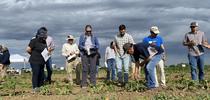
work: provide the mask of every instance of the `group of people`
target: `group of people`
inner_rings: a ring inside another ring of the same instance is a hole
[[[144,66],[146,84],[149,89],[153,89],[159,86],[166,87],[166,80],[165,76],[164,67],[166,59],[166,51],[164,46],[164,42],[162,38],[159,34],[161,34],[157,26],[152,26],[150,29],[150,34],[141,41],[137,41],[135,44],[133,37],[126,31],[126,26],[122,24],[119,27],[119,31],[114,38],[107,47],[105,53],[105,65],[107,65],[107,81],[114,81],[118,82],[118,85],[123,86],[129,81],[129,76],[136,80],[140,79],[140,72],[142,67]],[[97,63],[99,62],[100,54],[99,50],[100,42],[97,37],[93,34],[91,25],[85,25],[84,33],[80,35],[79,39],[79,43],[77,44],[74,36],[70,33],[66,38],[67,42],[63,44],[62,51],[62,56],[64,56],[66,60],[66,64],[67,78],[70,84],[73,85],[73,77],[72,73],[75,68],[76,74],[76,84],[81,86],[81,88],[86,88],[89,84],[87,80],[90,75],[90,85],[95,87],[97,80],[96,82],[96,77],[98,70]],[[51,83],[52,69],[52,61],[51,57],[52,53],[55,48],[53,38],[48,35],[48,31],[46,27],[41,27],[37,32],[35,37],[31,39],[26,50],[30,55],[29,61],[32,69],[32,85],[34,92],[38,91],[41,86],[46,82]],[[185,37],[183,41],[183,45],[188,47],[188,55],[189,63],[191,67],[191,72],[192,80],[197,80],[197,67],[199,71],[198,77],[200,81],[204,79],[204,48],[210,48],[206,38],[204,32],[199,31],[197,22],[192,22],[190,25],[191,31],[185,34]],[[5,75],[7,66],[10,64],[9,59],[9,52],[7,48],[0,45],[0,71],[2,79]],[[49,59],[45,60],[42,53],[45,49],[48,51]],[[159,84],[156,71],[156,67],[160,69],[160,84]],[[45,75],[44,71],[45,65],[47,70],[47,75]],[[129,73],[130,65],[132,69],[131,76]],[[82,79],[80,74],[82,71]]]

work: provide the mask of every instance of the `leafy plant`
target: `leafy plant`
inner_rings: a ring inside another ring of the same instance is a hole
[[[145,86],[143,81],[132,81],[134,82],[130,82],[126,84],[125,89],[126,90],[129,92],[142,92],[146,90],[146,86]]]

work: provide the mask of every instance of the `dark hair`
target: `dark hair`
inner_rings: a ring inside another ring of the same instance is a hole
[[[45,30],[43,31],[48,31],[46,27],[41,27],[40,29]]]
[[[119,26],[119,30],[123,30],[127,28],[126,27],[124,24],[122,24]]]
[[[110,47],[111,49],[114,42],[112,40],[110,43]]]
[[[92,29],[92,26],[90,25],[86,25],[85,27],[85,31],[88,27]]]

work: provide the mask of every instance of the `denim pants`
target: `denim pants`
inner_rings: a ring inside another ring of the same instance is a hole
[[[158,55],[153,56],[146,66],[146,67],[145,71],[146,69],[145,73],[146,79],[146,83],[148,88],[155,88],[156,83],[155,72],[156,65],[160,62],[161,58],[162,55],[160,54]]]
[[[38,64],[30,63],[32,70],[32,85],[33,89],[39,87],[41,87],[44,83],[44,64]]]
[[[91,85],[96,85],[96,70],[97,72],[96,66],[96,62],[97,58],[96,54],[95,56],[91,56],[83,55],[81,57],[82,65],[83,69],[82,67],[82,80],[81,85],[82,87],[86,87],[87,85],[87,79],[89,73],[90,75],[90,81]]]
[[[199,80],[203,80],[204,78],[204,54],[203,54],[199,56],[193,56],[189,54],[188,55],[189,62],[191,69],[191,74],[192,80],[197,80],[197,67],[199,72],[198,74]]]
[[[123,77],[121,76],[124,76],[124,82],[127,83],[128,81],[129,68],[130,62],[130,55],[128,55],[124,57],[123,58],[118,56],[116,56],[116,60],[117,68],[118,73],[116,74],[118,74],[117,77],[118,75],[118,80],[119,82],[123,82]],[[124,69],[124,75],[122,75],[123,67]]]
[[[107,73],[107,80],[110,80],[110,74],[111,76],[111,80],[114,81],[115,79],[115,75],[116,71],[115,73],[116,69],[116,62],[114,58],[110,58],[112,59],[107,59],[107,66],[108,64]]]
[[[45,74],[45,80],[50,81],[51,81],[52,71],[52,58],[51,57],[47,60],[46,65],[47,73],[47,77]]]

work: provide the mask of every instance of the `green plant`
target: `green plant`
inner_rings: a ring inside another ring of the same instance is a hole
[[[142,92],[146,90],[146,86],[145,86],[143,81],[132,81],[134,82],[130,82],[126,84],[125,89],[126,91],[131,92]]]
[[[154,96],[152,100],[181,100],[179,98],[175,96],[169,95],[162,93],[160,94],[158,94]]]
[[[48,95],[52,94],[50,91],[50,86],[49,85],[45,85],[45,86],[40,87],[40,94],[44,95]]]

